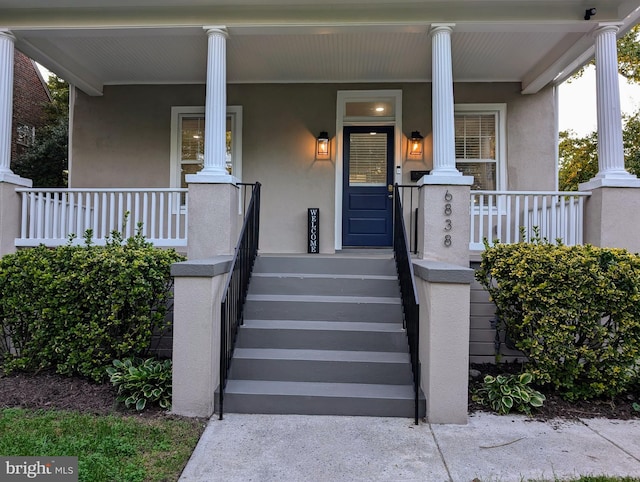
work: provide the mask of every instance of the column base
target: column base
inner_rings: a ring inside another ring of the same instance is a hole
[[[418,186],[427,185],[449,185],[470,186],[473,184],[474,180],[473,176],[466,176],[458,175],[460,176],[448,175],[437,175],[429,174],[419,179],[417,183]]]
[[[635,188],[640,188],[640,179],[631,174],[627,173],[627,175],[618,175],[607,177],[606,175],[602,177],[596,177],[584,183],[579,183],[579,191],[587,191],[599,188],[606,187]]]
[[[198,173],[196,174],[192,174],[186,175],[185,179],[188,184],[231,184],[236,185],[241,181],[233,176],[228,174],[208,173]]]
[[[11,172],[0,172],[0,182],[4,182],[13,184],[17,186],[32,188],[33,183],[31,179],[23,178]]]

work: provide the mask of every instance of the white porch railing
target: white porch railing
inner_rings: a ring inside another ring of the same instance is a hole
[[[92,230],[92,241],[98,245],[103,245],[112,232],[118,232],[126,239],[136,233],[138,223],[142,223],[142,234],[155,245],[161,247],[179,247],[187,245],[187,189],[36,189],[20,188],[15,190],[22,195],[21,229],[20,236],[15,242],[17,247],[27,247],[42,244],[49,246],[65,245],[71,235],[75,235],[74,244],[84,244],[84,234],[88,229]]]
[[[539,231],[539,236],[553,242],[559,239],[566,245],[578,245],[583,243],[583,230],[584,200],[592,193],[584,192],[519,192],[497,191],[472,191],[470,202],[470,250],[484,250],[483,242],[485,238],[492,244],[496,239],[503,243],[513,243],[524,240],[531,240],[535,235],[534,227]]]

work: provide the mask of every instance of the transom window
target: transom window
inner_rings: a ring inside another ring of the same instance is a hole
[[[506,109],[504,105],[494,106],[490,109],[482,109],[483,105],[467,105],[463,106],[456,106],[455,119],[455,144],[456,166],[464,175],[473,176],[474,180],[471,190],[498,190],[504,187],[504,168],[503,164],[504,148],[504,113]]]

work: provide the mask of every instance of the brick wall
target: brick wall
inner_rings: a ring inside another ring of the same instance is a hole
[[[36,129],[42,126],[44,113],[43,105],[50,101],[48,92],[33,61],[19,51],[15,50],[14,71],[13,110],[12,145],[11,160],[15,160],[24,148],[23,142],[19,142],[19,131],[24,135],[31,132],[32,127]]]

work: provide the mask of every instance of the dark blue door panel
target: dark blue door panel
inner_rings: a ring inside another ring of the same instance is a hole
[[[344,128],[343,207],[343,246],[360,246],[383,247],[392,245],[392,199],[388,187],[393,181],[394,128],[388,126],[380,127],[354,126]]]

